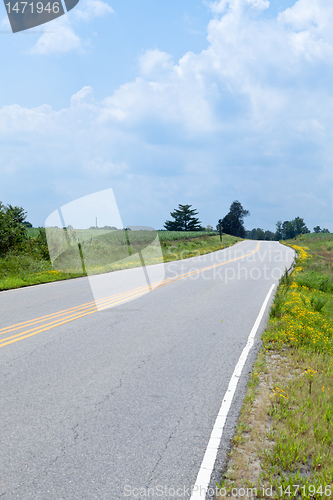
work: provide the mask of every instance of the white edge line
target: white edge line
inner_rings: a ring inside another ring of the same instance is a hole
[[[274,288],[275,284],[273,284],[270,289],[263,303],[257,318],[249,335],[248,340],[240,356],[229,383],[228,388],[225,394],[218,414],[201,464],[197,477],[196,482],[192,490],[191,500],[205,500],[209,485],[212,472],[214,467],[219,446],[222,438],[223,430],[228,414],[237,386],[243,368],[251,348],[253,345],[255,336],[257,332],[271,294]]]

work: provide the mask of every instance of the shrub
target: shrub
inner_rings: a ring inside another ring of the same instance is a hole
[[[5,255],[10,249],[22,247],[27,240],[27,235],[25,227],[23,223],[26,217],[26,213],[23,208],[11,205],[5,206],[0,201],[0,255]]]

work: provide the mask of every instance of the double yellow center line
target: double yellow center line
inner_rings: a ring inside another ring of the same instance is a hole
[[[81,305],[60,311],[24,322],[19,323],[0,329],[0,337],[6,336],[0,339],[0,348],[8,345],[64,324],[94,313],[123,303],[145,294],[150,290],[147,285],[124,292],[115,294],[96,301],[89,302]],[[203,272],[247,257],[257,252],[260,246],[260,241],[254,250],[249,253],[221,263],[190,271],[172,278],[165,279],[161,282],[150,284],[154,288],[158,288]]]

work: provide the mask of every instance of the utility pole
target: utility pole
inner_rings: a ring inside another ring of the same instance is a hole
[[[223,228],[221,224],[218,224],[218,228],[220,237],[220,241],[222,242],[222,232]]]
[[[98,226],[97,225],[97,216],[96,219],[96,230]]]

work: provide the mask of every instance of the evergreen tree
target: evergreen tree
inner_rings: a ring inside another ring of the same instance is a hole
[[[276,231],[274,236],[274,240],[278,241],[282,239],[283,238],[282,227],[282,223],[279,219],[276,224]]]
[[[239,201],[235,200],[230,207],[229,212],[223,219],[219,219],[218,224],[222,224],[223,231],[224,233],[243,238],[245,237],[246,233],[243,221],[244,217],[250,215],[249,211],[244,209]]]
[[[199,231],[204,229],[201,225],[201,223],[197,217],[194,217],[199,214],[195,209],[191,209],[192,205],[183,205],[179,204],[177,209],[169,214],[175,219],[172,221],[166,221],[164,225],[164,229],[171,231]]]

